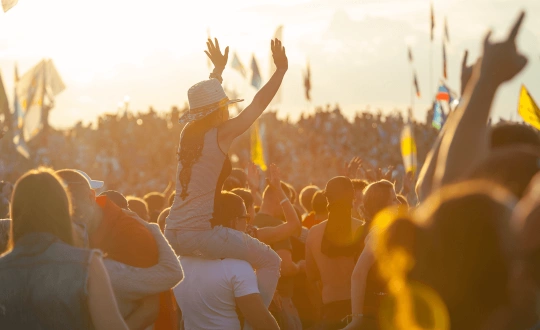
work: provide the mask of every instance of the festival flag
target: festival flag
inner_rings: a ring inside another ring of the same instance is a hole
[[[444,79],[447,79],[447,62],[446,47],[445,42],[443,39],[442,46],[443,64],[443,75]]]
[[[450,92],[448,88],[444,85],[440,85],[436,96],[436,100],[441,101],[445,101],[450,102],[451,97],[450,96]]]
[[[450,42],[448,26],[447,22],[447,18],[445,16],[444,25],[444,38],[446,42]]]
[[[310,65],[308,60],[307,64],[306,73],[304,76],[304,82],[305,92],[305,96],[308,101],[311,101],[310,93],[311,87],[311,80]]]
[[[421,96],[421,95],[418,82],[416,72],[414,72],[413,75],[414,75],[413,77],[414,81],[414,85],[416,92],[417,97],[420,98]]]
[[[254,164],[259,166],[262,171],[266,171],[267,168],[263,146],[263,138],[264,138],[262,130],[260,130],[259,121],[260,120],[256,120],[254,124],[252,125],[251,130],[251,160]]]
[[[413,63],[413,56],[411,47],[409,45],[408,50],[408,58],[410,63]]]
[[[11,9],[13,7],[18,3],[18,0],[2,0],[2,6],[4,13]]]
[[[235,52],[233,56],[233,59],[231,63],[232,68],[236,70],[245,78],[247,74],[245,68],[241,62],[236,52]]]
[[[282,99],[281,92],[281,88],[278,88],[278,90],[271,101],[270,105],[273,105],[281,103]],[[277,39],[283,42],[283,25],[279,25],[275,32],[273,39]],[[271,51],[269,55],[270,66],[269,77],[271,77],[274,73],[276,70],[276,68]]]
[[[518,112],[524,121],[539,130],[540,130],[540,110],[538,106],[524,85],[522,85],[520,95],[518,107]]]
[[[15,118],[13,124],[14,129],[13,140],[16,149],[21,155],[27,159],[30,159],[30,152],[23,138],[22,130],[24,117],[19,101],[17,94],[16,86],[18,85],[19,80],[18,69],[16,64],[15,67],[14,82],[15,80],[14,89],[14,96],[13,103],[14,101],[13,110],[13,114]]]
[[[430,9],[431,27],[430,35],[431,37],[431,41],[435,40],[434,39],[434,34],[435,20],[434,13],[433,2],[431,2],[430,5]]]
[[[403,128],[401,135],[401,151],[405,169],[406,173],[412,172],[414,174],[416,173],[417,165],[417,152],[416,143],[414,138],[412,122],[410,116],[407,123]]]
[[[435,101],[434,104],[433,113],[432,126],[438,130],[440,130],[444,124],[446,120],[446,117],[443,111],[441,103],[439,101]]]
[[[260,89],[262,83],[262,79],[260,73],[255,57],[254,53],[252,56],[252,59],[251,66],[252,74],[251,85],[255,87],[257,90]]]
[[[29,141],[37,135],[48,123],[47,113],[54,103],[54,97],[66,88],[51,60],[43,60],[31,69],[21,77],[16,86],[16,93],[19,100],[23,116],[23,122],[22,129],[24,140]]]

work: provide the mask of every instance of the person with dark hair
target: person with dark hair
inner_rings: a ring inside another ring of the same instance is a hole
[[[353,271],[351,281],[351,303],[353,319],[351,323],[347,327],[347,329],[357,329],[359,324],[363,324],[368,329],[379,329],[379,316],[381,300],[387,293],[386,283],[379,273],[379,268],[375,254],[375,237],[377,230],[373,225],[373,221],[378,213],[389,207],[401,205],[396,195],[394,185],[386,179],[369,184],[364,191],[364,208],[366,219],[366,228],[370,230],[364,232],[363,241],[364,245],[362,249]]]
[[[167,207],[161,212],[158,218],[157,223],[160,228],[161,232],[163,233],[165,232],[166,220],[166,219],[170,213],[170,207]]]
[[[230,175],[229,176],[225,181],[223,185],[223,190],[228,191],[232,191],[232,190],[237,188],[244,189],[248,187],[248,180],[247,175],[243,169],[237,168],[233,168]]]
[[[145,195],[143,199],[146,203],[148,207],[149,223],[157,223],[157,219],[159,215],[165,206],[165,197],[162,193],[156,192],[152,192]]]
[[[309,229],[327,219],[328,217],[327,201],[323,191],[317,191],[313,196],[312,203],[311,201],[313,211],[305,218],[303,222],[303,226]]]
[[[99,196],[106,196],[115,204],[119,207],[123,209],[128,209],[128,202],[126,198],[120,193],[116,191],[112,190],[108,190],[99,194]]]
[[[278,329],[277,323],[264,304],[259,291],[256,276],[250,264],[243,260],[225,258],[212,260],[187,256],[180,256],[180,261],[186,275],[185,279],[174,290],[177,301],[183,313],[184,325],[186,329],[241,329],[241,322],[237,312],[238,309],[246,323],[258,329]],[[222,226],[234,230],[245,231],[249,218],[242,199],[235,194],[223,191],[221,195],[222,206],[220,216],[214,220],[214,226]]]
[[[252,193],[248,190],[243,188],[236,188],[231,191],[231,192],[241,197],[244,202],[246,208],[249,216],[250,216],[249,222],[247,223],[252,224],[255,216],[254,202]]]
[[[504,147],[511,146],[526,145],[538,148],[540,145],[540,137],[537,130],[526,125],[517,123],[507,123],[500,124],[492,127],[490,137],[490,145],[492,150]]]
[[[134,212],[142,219],[148,222],[150,222],[148,207],[148,206],[145,200],[134,196],[128,196],[127,199],[128,206],[129,210],[130,210]]]
[[[258,227],[258,231],[266,230],[271,227],[275,230],[289,223],[296,223],[297,227],[286,236],[282,235],[278,241],[274,236],[272,244],[269,243],[273,250],[277,252],[281,259],[281,277],[279,280],[276,292],[276,297],[280,302],[281,309],[271,306],[271,310],[283,329],[296,329],[302,326],[296,309],[292,302],[292,297],[294,289],[294,276],[305,271],[305,264],[304,260],[294,262],[292,256],[292,249],[291,236],[300,234],[301,226],[295,210],[286,191],[289,187],[280,181],[279,172],[276,166],[272,164],[270,170],[269,184],[263,194],[263,200],[260,211],[256,215],[254,221],[254,225]],[[260,240],[264,242],[261,238],[261,233],[256,233]],[[284,216],[287,219],[285,223],[281,220]]]
[[[335,177],[328,182],[324,194],[328,202],[328,219],[312,227],[309,231],[306,244],[306,272],[311,288],[311,295],[314,299],[317,306],[322,304],[321,317],[322,324],[320,329],[340,329],[346,325],[342,320],[351,313],[351,278],[356,260],[360,253],[363,244],[364,230],[363,222],[352,217],[352,209],[355,196],[355,189],[350,179],[346,177]]]
[[[313,196],[316,192],[320,190],[317,186],[313,185],[310,185],[303,188],[300,193],[300,204],[304,210],[306,216],[313,211],[312,202]]]
[[[96,197],[92,185],[93,180],[76,170],[64,169],[56,172],[67,187],[72,198],[74,226],[81,246],[99,249],[108,256],[105,263],[121,312],[130,328],[145,328],[157,322],[166,322],[158,318],[160,310],[160,293],[167,291],[176,285],[183,277],[182,271],[174,253],[157,225],[147,224],[134,213],[127,210],[123,210],[104,196]]]
[[[268,306],[272,299],[279,276],[279,256],[259,241],[245,234],[220,226],[211,227],[212,220],[220,216],[220,205],[221,191],[225,179],[230,175],[232,168],[228,153],[234,140],[250,128],[267,107],[279,88],[288,67],[288,62],[284,47],[278,39],[272,40],[271,47],[276,70],[267,83],[258,91],[253,100],[237,117],[229,119],[228,106],[241,100],[229,100],[221,85],[221,74],[227,62],[228,47],[223,56],[216,38],[215,44],[209,39],[207,54],[216,67],[210,79],[197,83],[188,90],[189,110],[179,121],[187,124],[181,133],[178,154],[178,166],[176,180],[176,196],[166,223],[166,237],[179,256],[195,256],[209,259],[234,258],[247,261],[255,268],[260,292],[264,302]]]
[[[129,329],[121,316],[99,251],[83,249],[75,247],[72,229],[70,200],[59,178],[49,169],[38,169],[27,172],[15,184],[11,208],[12,224],[12,232],[9,245],[12,250],[0,258],[0,305],[2,309],[0,320],[3,329]]]

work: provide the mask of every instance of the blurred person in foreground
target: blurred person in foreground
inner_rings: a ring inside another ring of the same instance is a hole
[[[121,316],[99,251],[79,248],[75,247],[72,229],[70,200],[63,187],[61,181],[50,169],[38,169],[27,172],[16,183],[11,206],[12,234],[9,242],[11,250],[0,258],[0,305],[2,309],[0,320],[1,328],[12,329],[128,329]]]
[[[259,291],[256,277],[253,269],[249,263],[243,260],[225,258],[212,260],[182,255],[179,259],[186,276],[184,281],[174,288],[175,295],[184,317],[184,325],[186,329],[222,329],[239,330],[243,321],[257,329],[278,329],[277,323],[263,302]],[[220,215],[214,222],[214,226],[218,225],[242,232],[246,230],[249,217],[242,199],[238,196],[229,192],[221,192],[221,197],[223,204]]]
[[[190,109],[179,121],[187,124],[181,133],[178,151],[178,164],[176,180],[176,195],[167,220],[165,234],[177,254],[183,256],[193,256],[210,259],[232,258],[248,261],[256,271],[260,294],[266,306],[270,304],[279,276],[280,257],[266,245],[244,233],[220,226],[212,226],[211,221],[219,216],[222,205],[220,201],[223,184],[232,171],[232,165],[228,153],[234,140],[245,132],[265,110],[276,93],[288,68],[288,62],[285,50],[277,39],[271,41],[271,51],[277,69],[267,83],[257,93],[252,102],[236,118],[229,118],[228,106],[241,100],[231,100],[226,96],[221,83],[221,75],[226,65],[228,57],[228,46],[222,55],[216,38],[215,44],[209,39],[207,54],[214,64],[215,68],[209,79],[196,84],[188,90]]]
[[[340,329],[345,325],[340,321],[351,313],[351,276],[362,247],[364,234],[364,223],[352,217],[352,210],[355,197],[355,189],[350,179],[346,177],[335,177],[328,182],[324,193],[328,202],[329,219],[312,227],[309,231],[306,244],[306,273],[310,283],[311,293],[316,305],[322,307],[321,314],[321,330]]]
[[[75,170],[65,169],[56,172],[67,186],[71,196],[74,211],[73,218],[80,245],[101,250],[107,257],[105,265],[109,275],[121,313],[130,328],[145,328],[154,324],[173,323],[168,316],[159,312],[166,310],[167,306],[160,306],[160,293],[167,294],[183,277],[182,271],[174,253],[157,225],[147,223],[131,211],[123,210],[105,196],[95,196],[95,192],[92,188],[97,182]]]

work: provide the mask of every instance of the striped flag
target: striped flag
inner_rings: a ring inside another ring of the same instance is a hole
[[[413,74],[414,75],[413,77],[414,81],[413,81],[416,92],[417,97],[419,98],[421,97],[421,93],[420,92],[417,76],[415,71]]]
[[[311,101],[310,93],[311,87],[311,77],[309,61],[308,60],[307,65],[306,73],[304,77],[305,96],[308,101]]]
[[[267,168],[263,146],[264,131],[260,129],[259,120],[256,120],[254,124],[252,125],[251,130],[251,161],[256,165],[258,165],[261,170],[266,171]]]
[[[445,101],[450,102],[450,92],[448,88],[444,85],[440,85],[436,96],[436,100],[441,101]]]
[[[446,117],[443,111],[442,106],[437,100],[434,104],[433,113],[432,126],[438,130],[440,130],[444,124],[446,120]]]
[[[405,169],[406,173],[412,172],[414,176],[417,169],[417,152],[416,143],[414,138],[412,122],[410,116],[408,121],[403,128],[401,135],[401,151]]]
[[[232,68],[236,70],[245,78],[247,74],[247,73],[236,52],[235,51],[231,64]]]
[[[431,2],[430,5],[430,14],[431,24],[431,28],[430,32],[431,40],[432,42],[434,39],[434,34],[435,20],[434,13],[433,2]]]
[[[260,89],[262,83],[262,79],[260,73],[255,57],[255,56],[253,53],[251,65],[252,74],[251,85],[257,89],[257,90]]]
[[[443,64],[443,75],[444,79],[447,79],[447,62],[446,47],[445,42],[443,39],[442,46]]]

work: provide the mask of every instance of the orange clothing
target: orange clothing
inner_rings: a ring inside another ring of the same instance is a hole
[[[157,243],[149,230],[136,220],[125,214],[122,209],[112,202],[105,196],[98,196],[96,201],[103,211],[103,217],[99,226],[89,237],[90,248],[100,249],[106,257],[111,259],[131,266],[145,268],[153,266],[158,263],[159,257]]]
[[[172,290],[170,290],[160,294],[160,305],[158,317],[154,325],[154,330],[172,330],[178,328],[178,306],[173,293]]]

